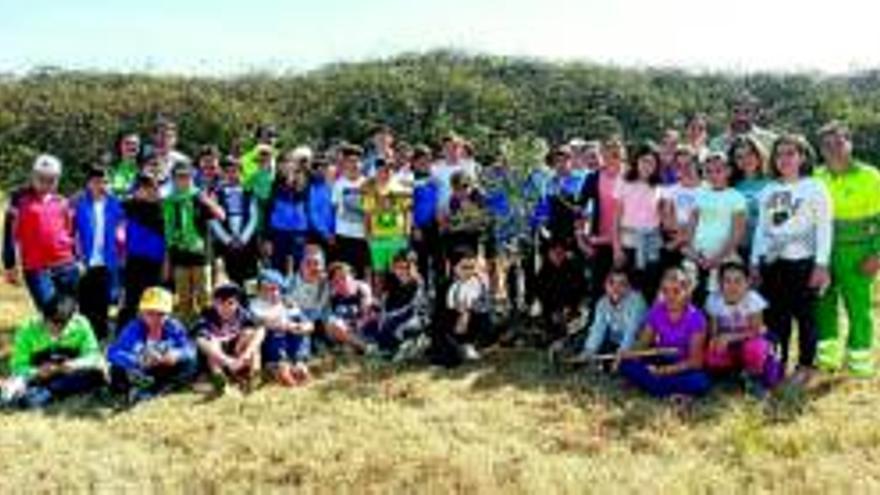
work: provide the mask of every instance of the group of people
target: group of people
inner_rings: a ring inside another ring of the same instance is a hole
[[[119,133],[112,163],[88,168],[84,189],[68,199],[57,192],[63,164],[54,155],[42,154],[34,162],[31,182],[11,195],[4,223],[3,260],[7,282],[18,284],[22,278],[39,313],[20,324],[13,341],[9,377],[2,382],[3,403],[31,407],[107,386],[135,403],[206,377],[220,394],[236,384],[248,390],[263,377],[290,388],[310,381],[309,361],[324,353],[347,353],[397,361],[424,358],[447,367],[480,359],[483,347],[516,341],[514,317],[527,317],[539,336],[530,342],[574,363],[601,363],[655,396],[695,396],[705,393],[717,377],[734,377],[761,396],[784,380],[806,386],[818,370],[832,372],[844,367],[857,378],[874,375],[872,287],[880,262],[880,171],[852,157],[851,131],[841,122],[831,122],[817,133],[822,165],[804,136],[769,131],[755,125],[756,101],[741,97],[726,131],[710,141],[705,116],[693,115],[683,133],[668,128],[658,141],[627,147],[621,134],[598,141],[573,140],[548,151],[545,161],[525,170],[514,169],[503,152],[482,167],[470,142],[448,134],[435,149],[398,142],[389,126],[377,126],[365,148],[341,141],[319,155],[304,145],[279,153],[275,128],[260,126],[251,149],[223,154],[216,145],[202,145],[193,160],[177,149],[176,123],[159,118],[147,145],[135,131]],[[840,338],[838,307],[842,300],[849,323],[845,344]],[[789,372],[790,346],[797,322],[796,366]]]

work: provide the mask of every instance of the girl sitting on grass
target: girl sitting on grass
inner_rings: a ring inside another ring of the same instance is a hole
[[[781,368],[772,353],[772,343],[765,337],[766,329],[763,319],[763,312],[767,306],[765,299],[749,286],[748,271],[744,265],[737,263],[725,263],[719,270],[721,291],[710,294],[705,309],[709,319],[709,345],[706,357],[707,368],[714,373],[728,373],[742,370],[745,388],[761,397],[765,391],[778,383],[781,373]]]
[[[691,281],[682,269],[673,268],[666,271],[661,282],[659,300],[649,311],[635,350],[619,353],[619,371],[628,380],[654,397],[691,397],[705,394],[710,389],[710,380],[704,369],[704,353],[707,337],[707,324],[704,314],[690,302]]]

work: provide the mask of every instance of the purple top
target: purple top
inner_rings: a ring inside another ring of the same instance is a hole
[[[685,359],[690,353],[690,345],[692,337],[697,334],[706,331],[707,327],[706,319],[702,312],[690,303],[677,321],[672,321],[665,303],[661,301],[655,304],[647,314],[646,321],[655,332],[655,346],[659,348],[677,348],[679,359]]]

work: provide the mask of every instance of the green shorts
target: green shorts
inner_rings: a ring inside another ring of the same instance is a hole
[[[376,272],[385,272],[389,270],[394,257],[398,253],[407,248],[407,239],[403,237],[385,237],[381,238],[374,238],[369,241],[372,269]]]

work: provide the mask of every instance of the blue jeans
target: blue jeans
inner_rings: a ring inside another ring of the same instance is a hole
[[[307,361],[311,354],[311,346],[310,337],[306,335],[295,334],[283,332],[269,332],[266,337],[263,343],[263,357],[265,362],[269,365],[275,365],[283,363],[295,363]]]
[[[111,388],[118,393],[124,393],[137,386],[138,378],[146,383],[145,391],[158,394],[185,386],[194,379],[198,371],[198,364],[196,359],[185,359],[177,362],[174,366],[157,368],[149,370],[136,370],[128,371],[116,366],[111,366]]]
[[[25,271],[24,275],[25,283],[38,310],[44,310],[48,302],[58,294],[65,294],[76,298],[76,291],[79,279],[79,269],[75,263],[67,264],[40,270]]]
[[[699,396],[707,393],[711,385],[710,379],[705,372],[698,370],[691,370],[669,375],[655,375],[648,369],[648,365],[653,363],[662,364],[663,360],[648,360],[626,360],[621,363],[619,370],[621,375],[644,391],[655,397],[665,397],[678,394],[693,396]]]
[[[283,274],[288,273],[288,264],[290,259],[292,259],[292,264],[293,272],[296,273],[303,258],[305,247],[308,237],[307,232],[287,231],[270,229],[268,233],[268,239],[272,243],[271,266]]]

